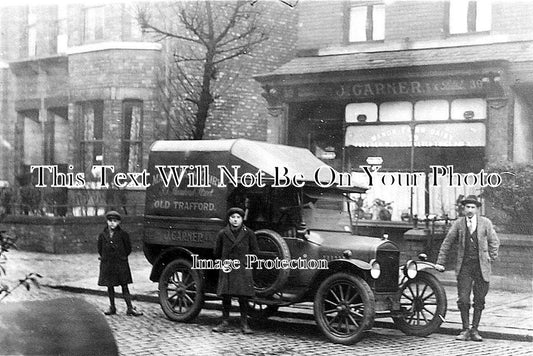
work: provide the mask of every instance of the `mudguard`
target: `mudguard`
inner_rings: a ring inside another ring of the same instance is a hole
[[[417,265],[417,270],[418,272],[425,271],[427,272],[434,271],[436,272],[435,265],[437,265],[433,263],[428,261],[417,260],[413,260]],[[403,272],[406,266],[406,264],[399,266],[399,285],[402,285],[407,279]]]
[[[360,269],[365,270],[370,270],[372,266],[368,263],[364,261],[356,259],[335,259],[330,261],[329,260],[328,267],[330,269],[337,269],[337,266],[340,266],[347,263],[352,265]]]
[[[149,279],[154,282],[157,282],[166,264],[171,261],[179,257],[191,260],[193,253],[189,250],[185,248],[181,247],[172,247],[162,251],[156,259],[153,264],[152,270]]]

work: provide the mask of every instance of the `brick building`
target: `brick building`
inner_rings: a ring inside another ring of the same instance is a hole
[[[154,89],[154,72],[160,52],[160,44],[142,41],[142,35],[125,5],[115,4],[96,7],[86,7],[79,5],[18,6],[4,8],[0,16],[2,75],[2,136],[5,141],[1,151],[3,166],[0,174],[3,179],[15,184],[15,178],[27,174],[29,165],[44,164],[57,164],[65,170],[72,164],[72,171],[86,171],[93,164],[111,164],[120,169],[135,171],[143,165],[143,153],[149,147],[158,123],[153,101]]]
[[[451,1],[304,1],[299,3],[298,57],[275,70],[256,77],[263,87],[272,113],[278,116],[281,130],[281,142],[306,147],[340,170],[360,172],[370,156],[381,166],[380,170],[398,178],[403,174],[419,173],[422,181],[414,187],[398,186],[400,181],[373,187],[366,196],[365,207],[369,208],[376,198],[392,203],[392,220],[404,220],[411,214],[430,214],[456,216],[456,201],[461,195],[480,194],[481,188],[470,174],[468,183],[458,187],[450,186],[447,177],[440,177],[434,186],[431,165],[452,166],[462,181],[469,174],[504,163],[533,163],[533,3],[514,1]]]
[[[0,179],[12,185],[29,170],[29,165],[44,164],[56,164],[68,172],[88,172],[93,164],[113,165],[120,172],[138,172],[146,167],[148,150],[153,140],[166,138],[166,120],[160,113],[155,97],[157,93],[156,70],[166,56],[164,43],[152,41],[138,26],[133,5],[127,2],[106,4],[55,4],[3,7],[0,16]],[[254,74],[275,69],[294,56],[292,51],[296,38],[296,13],[278,2],[261,3],[262,20],[271,30],[268,40],[249,56],[239,59],[238,68],[240,75],[234,85],[215,104],[203,138],[223,138],[246,137],[261,140],[271,139],[267,128],[270,119],[260,85],[253,78]]]

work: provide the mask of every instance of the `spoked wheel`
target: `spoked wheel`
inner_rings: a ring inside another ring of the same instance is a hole
[[[202,309],[204,303],[203,284],[203,280],[199,271],[191,269],[192,265],[188,260],[183,259],[179,259],[168,264],[163,271],[159,280],[159,302],[166,316],[172,320],[185,322],[194,319]]]
[[[278,311],[279,307],[276,305],[269,305],[261,303],[258,303],[254,301],[249,301],[248,315],[251,317],[255,319],[266,319],[272,316]]]
[[[373,323],[375,315],[375,302],[372,290],[364,280],[357,276],[344,273],[336,273],[325,280],[320,286],[315,297],[314,304],[314,312],[316,321],[321,331],[327,338],[336,343],[347,344],[355,343],[361,339],[364,331],[370,329]]]
[[[402,317],[393,318],[397,327],[407,335],[426,336],[436,331],[442,323],[446,314],[447,306],[447,302],[445,290],[437,278],[431,274],[426,272],[419,272],[415,279],[406,281],[400,288],[400,302],[403,313]]]

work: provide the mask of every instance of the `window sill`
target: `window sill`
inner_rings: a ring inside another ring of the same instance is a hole
[[[489,31],[476,31],[460,33],[449,33],[447,34],[447,38],[458,38],[462,37],[479,36],[486,36],[491,34],[491,33],[490,29]]]
[[[347,41],[346,40],[345,45],[352,45],[369,44],[381,44],[385,42],[385,39],[381,39],[383,40],[376,40],[358,41]]]

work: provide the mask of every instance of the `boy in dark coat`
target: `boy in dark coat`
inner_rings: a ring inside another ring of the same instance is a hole
[[[216,332],[225,332],[229,326],[228,322],[232,296],[238,296],[241,318],[242,333],[249,334],[253,333],[248,324],[247,320],[248,298],[254,296],[253,278],[251,269],[246,269],[246,255],[251,254],[258,255],[258,247],[256,237],[253,231],[243,225],[243,220],[245,213],[241,208],[230,208],[227,214],[229,224],[218,233],[214,253],[215,258],[240,261],[240,268],[234,269],[227,273],[220,271],[218,283],[217,294],[222,297],[223,311],[223,322],[212,330]]]
[[[100,269],[98,285],[103,286],[107,286],[110,303],[110,308],[103,313],[107,315],[112,315],[116,314],[114,286],[121,285],[123,296],[127,305],[127,315],[136,316],[143,315],[135,309],[132,305],[128,284],[133,282],[127,256],[131,253],[131,245],[128,233],[120,228],[121,216],[117,211],[110,211],[106,213],[107,226],[98,238],[98,251],[100,258]]]

